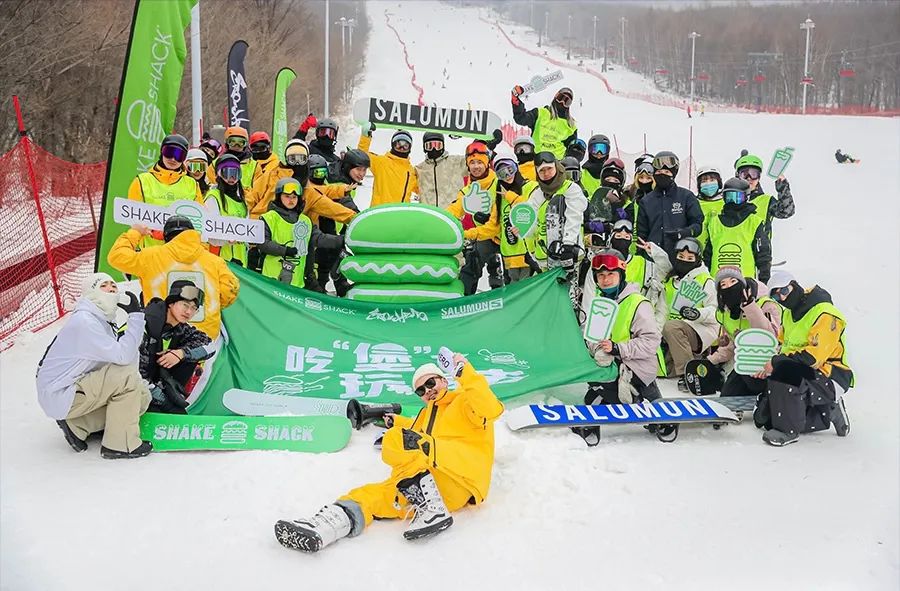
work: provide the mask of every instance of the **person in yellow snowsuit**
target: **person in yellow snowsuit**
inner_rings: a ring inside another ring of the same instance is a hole
[[[370,151],[372,139],[371,135],[376,126],[370,124],[368,131],[361,136],[358,143],[358,149],[362,150],[369,155],[371,162],[370,168],[374,176],[374,181],[371,202],[371,206],[379,205],[385,203],[409,203],[411,194],[419,192],[417,173],[409,158],[412,144],[412,137],[408,132],[401,130],[395,132],[391,139],[391,150],[385,154],[376,154]]]
[[[283,546],[308,552],[316,552],[340,538],[357,536],[375,519],[401,519],[411,512],[415,515],[403,535],[409,540],[436,534],[452,525],[452,513],[468,505],[478,505],[486,499],[490,485],[494,454],[494,421],[503,413],[503,406],[491,390],[486,378],[457,353],[453,358],[453,366],[462,368],[457,377],[459,388],[452,390],[438,365],[428,363],[418,368],[413,377],[413,389],[425,405],[413,419],[389,414],[385,415],[386,424],[390,425],[383,438],[382,459],[392,470],[387,480],[353,489],[334,503],[326,506],[310,519],[277,522],[274,535]]]

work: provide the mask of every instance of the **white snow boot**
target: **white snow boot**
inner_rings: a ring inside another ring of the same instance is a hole
[[[282,520],[277,522],[274,529],[278,542],[285,547],[311,553],[317,552],[341,538],[349,536],[353,527],[353,522],[345,509],[335,504],[325,505],[315,516],[310,519],[288,521]]]
[[[415,511],[413,519],[403,534],[408,541],[436,534],[452,525],[453,519],[445,504],[432,475],[428,472],[423,472],[412,477],[400,481],[397,486],[398,490],[404,496]]]

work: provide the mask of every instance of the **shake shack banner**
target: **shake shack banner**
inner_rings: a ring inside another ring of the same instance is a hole
[[[139,223],[153,229],[162,230],[167,219],[173,215],[181,215],[190,219],[195,229],[200,231],[203,241],[218,240],[259,244],[264,242],[264,221],[252,219],[220,216],[207,210],[197,202],[189,201],[175,201],[168,207],[153,206],[145,203],[117,197],[114,204],[114,219],[117,223],[129,226]]]
[[[228,113],[229,125],[235,127],[241,127],[250,132],[249,103],[249,95],[244,72],[244,61],[249,44],[242,40],[238,40],[233,44],[229,53],[227,79],[228,101],[229,108]]]
[[[192,395],[191,414],[232,415],[223,403],[223,395],[233,388],[269,395],[314,397],[380,403],[402,403],[406,414],[422,405],[409,386],[415,368],[426,362],[435,362],[441,345],[466,355],[475,368],[485,375],[502,401],[561,384],[615,380],[615,369],[597,367],[587,351],[570,305],[566,287],[557,283],[560,271],[548,272],[497,290],[441,302],[395,305],[351,301],[291,287],[235,266],[231,267],[241,282],[241,294],[234,304],[222,311],[228,338],[209,369],[209,380]]]
[[[288,88],[296,78],[295,72],[289,68],[282,68],[278,73],[276,77],[273,111],[272,152],[281,160],[283,157],[288,134],[286,97]]]
[[[499,128],[501,124],[500,117],[490,111],[480,110],[458,109],[405,103],[375,98],[363,98],[355,102],[353,110],[354,120],[361,125],[373,123],[381,127],[419,131],[430,131],[451,134],[479,139],[491,139],[494,130]]]
[[[136,0],[135,8],[115,116],[113,137],[110,147],[98,239],[95,268],[120,278],[122,274],[111,268],[107,261],[107,254],[112,244],[125,228],[113,221],[113,198],[126,195],[130,184],[137,174],[148,171],[158,160],[161,141],[173,127],[186,54],[185,31],[190,22],[192,8],[199,0]]]

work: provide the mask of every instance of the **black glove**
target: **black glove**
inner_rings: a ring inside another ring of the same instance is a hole
[[[783,192],[783,190],[789,186],[788,180],[786,178],[782,180],[780,179],[776,179],[774,184],[777,192],[779,193]]]
[[[368,130],[366,131],[366,135],[370,137],[371,137],[373,133],[376,129],[376,125],[374,123],[370,123],[369,126]]]
[[[617,344],[616,343],[612,343],[612,347],[610,352],[609,354],[617,358],[621,358],[621,356],[619,348]]]
[[[124,304],[120,302],[116,305],[128,314],[143,312],[143,307],[138,297],[134,294],[130,292],[125,292],[129,298],[128,303]]]
[[[485,143],[491,151],[495,150],[497,145],[499,145],[503,140],[503,135],[501,129],[495,129],[493,132],[493,138]]]
[[[484,224],[488,221],[490,217],[489,213],[482,212],[478,212],[473,215],[473,218],[477,224]]]
[[[285,252],[284,256],[287,257],[293,257],[297,256],[298,252],[298,248],[291,246],[289,246],[285,248]]]
[[[692,321],[696,321],[700,317],[700,313],[695,307],[687,306],[683,306],[679,311],[680,315],[686,320]]]
[[[680,229],[668,230],[664,230],[665,237],[670,238],[674,240],[680,240],[683,236],[684,228],[678,228]]]

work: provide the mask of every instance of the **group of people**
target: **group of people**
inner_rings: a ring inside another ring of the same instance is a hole
[[[492,290],[549,270],[568,286],[575,314],[582,325],[596,297],[615,301],[619,307],[608,338],[588,344],[588,352],[608,379],[588,384],[586,404],[627,403],[659,399],[658,377],[674,378],[683,392],[685,365],[700,358],[724,374],[721,396],[758,395],[754,419],[768,444],[780,446],[796,441],[800,433],[834,428],[841,437],[850,431],[842,395],[854,384],[844,340],[845,320],[821,286],[805,287],[786,272],[772,270],[771,239],[774,220],[793,216],[794,204],[788,180],[779,176],[772,196],[761,186],[762,160],[746,151],[734,162],[734,174],[725,179],[716,167],[701,167],[696,176],[697,195],[675,183],[681,163],[669,150],[640,156],[635,162],[630,183],[624,162],[611,156],[609,138],[600,133],[581,140],[571,110],[574,92],[561,87],[550,104],[526,110],[520,85],[510,94],[514,120],[532,132],[514,139],[511,154],[497,150],[503,135],[497,130],[491,140],[470,142],[463,155],[448,154],[443,134],[430,132],[421,137],[426,159],[416,166],[409,161],[414,138],[408,131],[394,131],[387,154],[371,152],[374,124],[363,130],[357,148],[336,154],[337,123],[308,116],[280,155],[273,154],[269,134],[228,127],[224,147],[210,138],[194,149],[177,133],[163,139],[157,164],[134,180],[127,197],[157,205],[193,199],[226,216],[259,218],[265,223],[265,241],[258,245],[238,243],[204,244],[189,218],[170,216],[161,234],[136,225],[118,237],[107,258],[115,269],[140,278],[144,297],[122,297],[111,277],[102,273],[89,276],[76,309],[45,354],[37,374],[39,401],[75,451],[85,451],[89,435],[103,430],[102,457],[139,457],[151,452],[150,442],[141,441],[137,420],[146,409],[182,413],[197,364],[212,355],[219,335],[221,310],[237,298],[239,283],[225,262],[237,264],[300,288],[322,290],[330,280],[340,296],[350,288],[336,266],[344,245],[342,229],[359,211],[353,195],[369,170],[375,176],[371,204],[417,201],[445,209],[462,221],[466,243],[460,275],[467,295],[475,292],[485,268]],[[411,539],[440,532],[452,523],[451,511],[486,500],[493,458],[493,423],[504,410],[484,378],[460,355],[457,390],[449,390],[448,375],[431,363],[417,369],[411,386],[425,406],[414,419],[387,414],[381,455],[392,470],[389,480],[356,488],[308,519],[276,523],[276,537],[285,546],[314,552],[343,537],[358,535],[374,519],[402,517],[410,508],[416,514],[405,536]],[[754,376],[731,371],[739,331],[759,327],[778,337],[780,351]],[[527,202],[537,214],[536,230],[523,236],[510,220],[512,206]],[[677,295],[688,281],[696,284],[702,296],[691,305],[676,305]],[[471,190],[489,194],[490,206],[472,213],[464,201]],[[127,326],[116,325],[117,309],[127,312]]]

